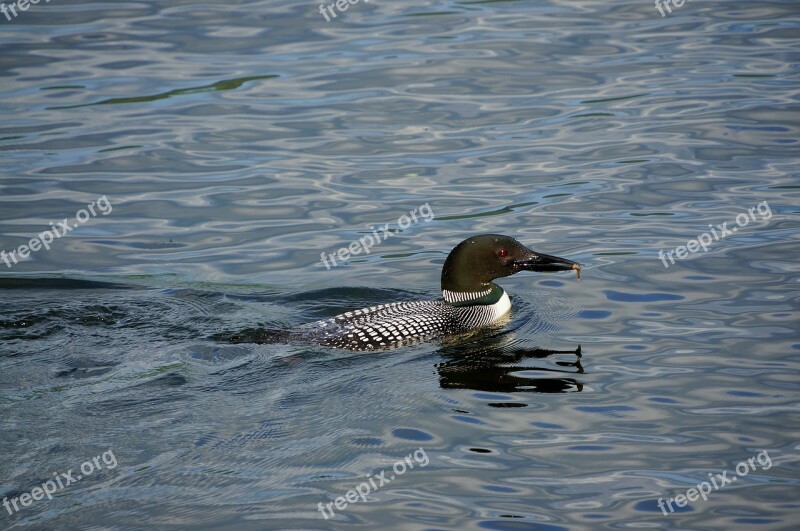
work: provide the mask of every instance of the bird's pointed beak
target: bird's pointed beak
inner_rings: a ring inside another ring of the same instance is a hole
[[[574,261],[559,257],[540,253],[534,251],[530,251],[530,255],[521,260],[514,261],[514,265],[521,270],[540,272],[549,272],[574,270],[580,275],[581,264]]]

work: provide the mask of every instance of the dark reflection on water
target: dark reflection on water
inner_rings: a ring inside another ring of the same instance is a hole
[[[12,268],[0,262],[0,528],[416,529],[790,528],[797,515],[800,365],[798,250],[798,12],[796,0],[687,2],[663,18],[651,1],[361,1],[327,23],[314,3],[271,1],[72,2],[35,3],[10,22],[0,14],[0,251],[10,252],[103,195],[114,211],[95,217]],[[508,233],[535,249],[586,263],[580,284],[571,275],[518,275],[501,281],[515,305],[509,323],[478,336],[359,355],[294,343],[251,344],[263,335],[373,304],[438,297],[440,267],[451,247],[471,234]],[[766,449],[775,462],[666,517],[656,504]],[[656,253],[672,249],[765,200],[774,214],[666,269]],[[317,509],[422,446],[431,460],[325,521]],[[120,463],[8,515],[1,498],[19,496],[110,448]],[[328,271],[319,259],[427,203],[436,217],[414,225]]]
[[[440,386],[444,389],[470,389],[493,392],[525,392],[548,393],[577,392],[582,390],[583,384],[573,378],[547,377],[532,377],[519,373],[560,373],[579,374],[583,373],[580,345],[574,351],[531,348],[508,348],[485,346],[464,352],[452,353],[441,352],[447,361],[436,365],[440,378]],[[546,360],[553,362],[554,368],[536,364],[535,360]]]

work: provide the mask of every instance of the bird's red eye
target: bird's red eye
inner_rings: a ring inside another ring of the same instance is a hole
[[[505,249],[500,249],[502,250],[499,250],[497,254],[498,254],[499,257],[506,257],[508,253],[507,252]]]

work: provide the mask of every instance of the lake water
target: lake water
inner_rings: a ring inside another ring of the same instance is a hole
[[[800,512],[799,153],[800,4],[795,1],[689,1],[662,16],[651,1],[361,1],[340,12],[311,1],[104,2],[52,0],[0,17],[0,245],[10,265],[0,262],[0,497],[0,529],[537,529],[791,529]],[[469,338],[365,354],[298,345],[231,342],[378,303],[439,297],[441,263],[455,243],[477,233],[509,234],[535,249],[583,262],[583,275],[523,273],[500,281],[515,305],[509,323]],[[328,270],[319,259],[389,224],[392,237]],[[408,224],[400,217],[427,205],[433,215]]]

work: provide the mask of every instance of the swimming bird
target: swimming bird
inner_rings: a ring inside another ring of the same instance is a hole
[[[441,278],[442,300],[428,300],[383,304],[341,314],[331,318],[303,325],[293,330],[295,336],[325,346],[356,351],[380,350],[466,332],[496,322],[510,312],[511,304],[508,294],[492,280],[525,271],[550,272],[554,271],[575,270],[579,279],[581,266],[577,262],[531,250],[513,238],[496,234],[484,234],[471,237],[458,244],[449,254],[443,265]]]

